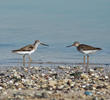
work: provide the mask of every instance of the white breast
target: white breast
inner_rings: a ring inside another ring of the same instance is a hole
[[[35,53],[35,48],[34,50],[28,51],[20,51],[16,52],[17,54],[24,55],[31,55],[34,51]]]
[[[91,54],[97,52],[99,50],[84,50],[86,51],[81,50],[80,52],[86,54]]]

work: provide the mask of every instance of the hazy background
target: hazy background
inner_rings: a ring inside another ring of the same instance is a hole
[[[91,62],[98,63],[110,63],[110,0],[1,0],[0,3],[0,63],[3,64],[7,64],[7,62],[15,62],[19,60],[20,61],[22,60],[22,56],[17,55],[11,53],[11,50],[20,48],[21,47],[34,42],[34,40],[38,40],[38,39],[50,45],[50,47],[47,47],[39,46],[38,52],[35,52],[32,56],[33,60],[36,61],[56,61],[61,62],[59,61],[74,62],[81,62],[82,58],[82,54],[78,53],[75,48],[66,48],[64,47],[71,44],[75,41],[79,41],[79,42],[91,45],[98,47],[101,47],[103,50],[95,54],[91,55]]]

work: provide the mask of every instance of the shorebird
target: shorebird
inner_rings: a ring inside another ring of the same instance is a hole
[[[12,50],[12,53],[16,53],[22,55],[23,55],[23,66],[25,66],[25,56],[28,55],[29,59],[29,65],[32,61],[32,60],[30,56],[30,55],[36,51],[38,47],[39,44],[46,46],[48,46],[48,45],[40,42],[40,40],[37,40],[33,43],[35,44],[32,44],[28,45],[16,50]]]
[[[87,56],[87,61],[86,72],[88,72],[89,60],[89,54],[95,53],[96,52],[103,49],[95,47],[89,45],[83,44],[81,44],[77,41],[75,41],[72,45],[66,46],[69,47],[75,46],[79,52],[83,53],[84,55],[85,53],[83,60],[84,60],[84,66],[85,64],[85,54]]]

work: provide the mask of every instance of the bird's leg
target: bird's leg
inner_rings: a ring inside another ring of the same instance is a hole
[[[25,68],[25,55],[23,55],[23,65]]]
[[[86,60],[85,62],[86,56],[84,54],[83,59],[83,68],[85,68],[85,66]],[[85,72],[85,69],[84,70]]]
[[[86,71],[88,74],[89,62],[89,55],[87,55],[87,62]]]
[[[85,66],[86,60],[85,62],[86,56],[84,54],[83,59],[83,69],[85,72]]]
[[[30,56],[31,55],[28,55],[29,59],[29,67],[30,67],[32,60]]]
[[[83,62],[84,60],[83,64],[85,65],[85,57],[84,55]]]

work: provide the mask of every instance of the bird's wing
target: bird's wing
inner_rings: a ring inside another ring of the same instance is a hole
[[[79,48],[80,48],[84,50],[101,50],[101,48],[98,48],[91,46],[83,44],[80,44]]]
[[[35,47],[32,45],[29,45],[25,46],[18,50],[26,51],[30,51]]]
[[[28,45],[26,46],[25,46],[17,50],[12,50],[12,52],[23,51],[30,51],[35,47],[32,45]]]

